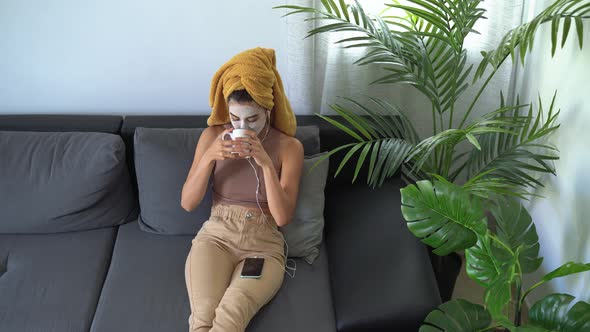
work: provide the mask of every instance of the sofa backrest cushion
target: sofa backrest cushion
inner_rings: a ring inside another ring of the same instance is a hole
[[[180,206],[182,187],[192,163],[197,142],[204,128],[149,128],[139,127],[135,129],[134,144],[135,173],[137,178],[140,209],[139,226],[144,231],[155,233],[176,235],[183,234],[196,234],[203,222],[208,218],[212,202],[211,190],[207,190],[199,206],[189,213]]]
[[[58,132],[0,131],[0,233],[54,233],[94,229],[119,225],[131,220],[137,208],[125,159],[125,146],[120,136],[114,134],[93,132]]]
[[[137,178],[140,208],[139,225],[143,231],[161,234],[178,235],[195,235],[210,215],[212,203],[211,181],[203,199],[195,209],[189,213],[180,206],[182,188],[192,164],[197,143],[204,128],[154,128],[136,127],[134,137],[134,149],[135,171]],[[302,126],[297,128],[296,136],[302,143],[306,154],[315,154],[319,152],[319,128],[315,126]]]
[[[320,252],[320,247],[323,240],[323,234],[325,221],[324,217],[325,199],[325,188],[329,166],[329,158],[325,158],[328,152],[322,152],[313,156],[305,156],[299,188],[296,207],[294,213],[293,218],[289,224],[279,228],[283,234],[288,246],[288,257],[301,257],[309,264],[313,264]]]

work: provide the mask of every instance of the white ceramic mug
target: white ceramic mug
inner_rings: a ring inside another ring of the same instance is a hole
[[[226,134],[227,135],[229,134],[232,140],[234,140],[239,137],[248,137],[247,133],[245,133],[249,130],[245,129],[235,129],[231,132]],[[224,138],[225,140],[225,136],[224,134]]]
[[[227,133],[223,136],[223,140],[226,140],[226,135],[228,135],[230,136],[232,140],[234,140],[239,137],[249,137],[246,132],[249,129],[241,129],[237,128],[239,129],[235,129],[232,131],[233,132]],[[237,154],[240,152],[230,152],[233,154]]]

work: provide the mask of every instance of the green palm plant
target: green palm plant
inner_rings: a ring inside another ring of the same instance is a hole
[[[383,75],[370,84],[406,84],[415,88],[431,101],[432,137],[421,138],[403,108],[380,99],[370,98],[369,105],[345,97],[346,105],[329,105],[343,120],[317,114],[352,137],[354,142],[332,150],[324,158],[348,148],[336,172],[335,177],[354,155],[358,155],[353,180],[355,181],[363,165],[368,164],[367,184],[376,188],[400,169],[409,185],[402,189],[402,213],[411,232],[440,255],[465,250],[467,275],[486,289],[483,307],[458,298],[444,303],[428,315],[420,331],[484,331],[504,328],[513,331],[590,331],[590,304],[581,301],[572,306],[573,297],[566,294],[552,294],[535,303],[529,311],[530,322],[523,326],[521,320],[522,304],[529,293],[539,285],[556,278],[590,270],[590,264],[569,262],[548,274],[526,292],[521,285],[523,275],[537,270],[541,264],[537,232],[530,216],[519,200],[535,196],[535,189],[543,186],[540,176],[556,173],[552,162],[558,158],[558,150],[548,142],[549,135],[559,128],[554,96],[546,111],[539,97],[538,105],[521,104],[519,100],[506,102],[501,94],[498,108],[468,123],[468,118],[488,84],[509,56],[515,65],[523,63],[532,47],[537,30],[543,24],[551,24],[552,56],[560,42],[562,49],[574,25],[581,50],[583,46],[583,22],[590,18],[590,0],[557,0],[532,20],[509,31],[495,49],[483,52],[479,66],[468,65],[464,41],[474,30],[475,23],[484,17],[485,10],[480,7],[481,0],[392,0],[384,5],[403,13],[396,15],[387,10],[378,15],[368,15],[358,2],[322,0],[322,8],[287,5],[275,7],[289,10],[286,15],[305,13],[312,15],[305,19],[326,22],[310,30],[307,36],[344,31],[357,33],[335,42],[346,48],[364,48],[367,52],[355,61],[356,65],[380,64]],[[457,99],[470,87],[478,90],[467,109],[459,109]],[[469,144],[470,151],[459,153],[458,148],[461,143]],[[509,308],[516,313],[509,319]]]

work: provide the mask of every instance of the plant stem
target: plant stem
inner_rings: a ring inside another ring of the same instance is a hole
[[[451,115],[449,119],[449,129],[453,129],[453,112],[455,109],[455,103],[454,101],[451,105]],[[454,96],[453,97],[454,99]]]
[[[432,111],[433,129],[433,136],[437,134],[437,129],[436,112],[434,103],[432,103]]]
[[[444,175],[447,179],[448,177],[450,172],[451,162],[452,164],[452,159],[454,152],[454,150],[455,144],[448,146],[445,149],[446,153],[445,156],[445,160]]]
[[[502,64],[506,59],[509,56],[505,56],[500,62],[496,68],[491,72],[489,77],[486,80],[478,92],[474,99],[470,105],[461,122],[458,128],[459,129],[461,129],[466,120],[476,103],[479,98],[487,86],[490,81],[493,77]]]
[[[524,301],[524,300],[529,293],[536,288],[545,282],[544,280],[540,280],[542,281],[538,282],[528,289],[524,294],[520,300],[521,306]]]
[[[433,102],[432,105],[432,112],[433,130],[433,136],[435,136],[437,134],[436,123],[435,106]],[[438,163],[438,149],[435,149],[434,154],[435,152],[435,165],[439,164]]]
[[[516,297],[516,305],[515,312],[514,325],[516,326],[520,326],[521,324],[521,316],[522,304],[520,300],[522,289],[521,280],[520,278],[516,278],[516,286],[517,290]]]
[[[446,153],[446,146],[442,145],[440,146],[441,152],[441,154],[439,162],[437,166],[438,166],[437,173],[441,175],[442,176],[446,177],[444,173],[444,164]]]
[[[445,155],[441,156],[440,170],[442,173],[439,174],[444,174],[445,178],[447,178],[449,174],[444,173],[445,160],[446,161],[449,150],[447,145],[443,147],[444,154]],[[441,112],[439,112],[440,122],[440,132],[442,132],[445,130],[444,119],[444,114]]]
[[[450,116],[448,129],[452,129],[453,125],[453,119],[455,103],[456,93],[457,88],[456,83],[458,78],[457,77],[457,71],[455,70],[453,77],[454,82],[453,83],[452,91],[453,95],[452,98],[453,102],[451,103]],[[459,54],[455,54],[457,67],[458,67],[460,62],[461,62],[460,57],[461,54],[463,50],[463,40],[461,40],[460,47],[461,52]]]

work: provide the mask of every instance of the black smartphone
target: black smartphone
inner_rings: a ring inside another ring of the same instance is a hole
[[[241,273],[241,278],[260,278],[262,271],[264,263],[264,258],[260,257],[249,257],[245,259]]]

